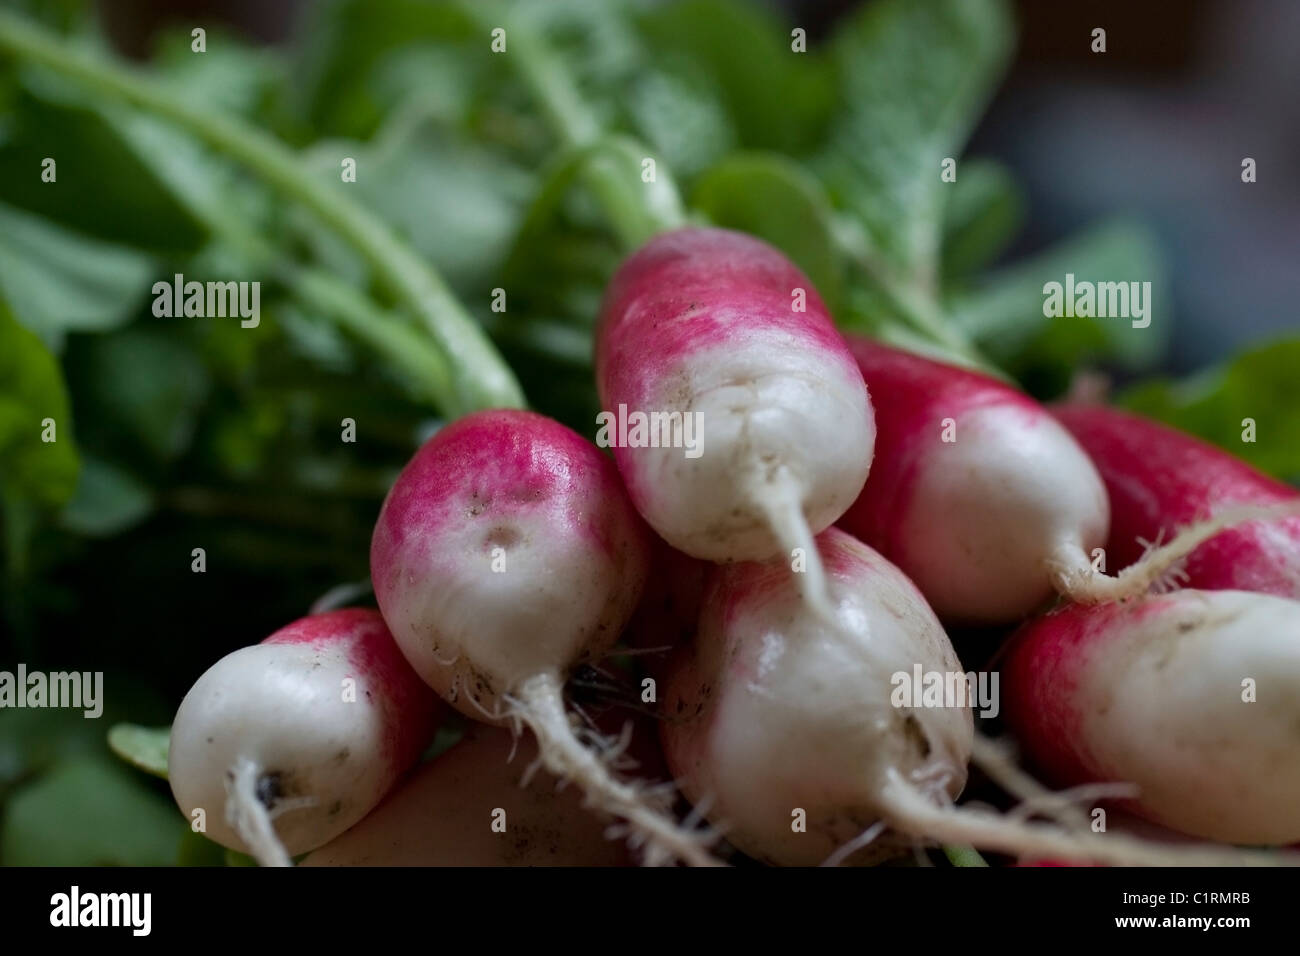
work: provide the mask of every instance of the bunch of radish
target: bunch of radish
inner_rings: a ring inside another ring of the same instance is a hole
[[[1003,381],[839,333],[809,280],[772,246],[734,231],[689,228],[652,238],[612,278],[596,331],[596,380],[604,409],[697,418],[703,430],[698,456],[670,443],[616,443],[611,458],[581,434],[531,411],[480,410],[443,427],[411,459],[386,498],[374,531],[369,562],[379,611],[339,611],[308,618],[214,665],[183,701],[172,736],[171,783],[182,810],[211,809],[213,839],[273,863],[312,850],[310,864],[719,862],[729,847],[767,864],[870,863],[927,843],[970,844],[1019,858],[1134,863],[1243,863],[1283,859],[1233,845],[1278,846],[1300,841],[1300,603],[1300,494],[1180,434],[1102,408],[1044,408]],[[1030,769],[1070,792],[1056,798],[1018,767],[1008,790],[1030,802],[1006,814],[958,804],[972,760],[997,777],[1005,758],[975,727],[970,694],[937,702],[897,699],[898,674],[966,674],[944,625],[1020,626],[1000,656],[1004,712]],[[674,787],[621,762],[624,746],[573,697],[573,674],[603,667],[621,640],[650,665],[628,703],[653,713],[659,732],[636,729],[638,747],[662,750]],[[1079,827],[1069,796],[1123,793],[1122,810],[1196,839],[1175,845]],[[482,728],[399,783],[431,738],[439,699]],[[489,829],[495,810],[517,827],[510,843]],[[1033,802],[1057,807],[1053,821],[1035,820]],[[335,698],[350,679],[361,692],[350,705]]]

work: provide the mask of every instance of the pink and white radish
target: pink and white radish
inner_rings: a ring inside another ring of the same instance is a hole
[[[1021,618],[1052,596],[1063,581],[1053,579],[1053,561],[1074,570],[1091,568],[1091,552],[1105,543],[1109,515],[1104,485],[1086,455],[1045,409],[1024,394],[992,378],[852,336],[849,345],[871,389],[877,424],[877,461],[862,493],[839,525],[882,552],[914,581],[942,618],[975,623],[995,623]]]
[[[419,769],[366,818],[301,862],[301,866],[627,866],[635,863],[624,841],[606,838],[609,825],[582,805],[581,791],[571,788],[557,791],[557,780],[543,772],[523,787],[520,778],[538,755],[533,739],[517,740],[506,730],[478,726],[471,729],[467,738]]]
[[[1102,780],[1132,781],[1140,792],[1130,807],[1147,819],[1185,833],[1222,842],[1279,845],[1300,841],[1300,751],[1295,744],[1300,721],[1300,603],[1273,596],[1237,591],[1184,590],[1135,602],[1066,608],[1028,623],[1013,638],[1001,671],[1006,720],[1030,760],[1054,782],[1066,785]]]
[[[1059,592],[1077,602],[1094,603],[1144,594],[1183,556],[1224,528],[1273,511],[1256,507],[1200,516],[1166,545],[1114,577],[1104,575],[1099,551],[1106,541],[1111,516],[1105,484],[1083,449],[1046,409],[1016,389],[983,374],[941,363],[852,336],[849,345],[873,393],[877,428],[877,462],[859,498],[840,520],[839,525],[882,552],[915,582],[940,617],[965,623],[992,624],[1023,618]]]
[[[1241,505],[1282,505],[1300,501],[1300,491],[1264,475],[1237,458],[1198,439],[1143,418],[1106,407],[1086,405],[1062,405],[1053,412],[1093,460],[1104,481],[1111,505],[1111,526],[1106,555],[1118,568],[1141,560],[1146,544],[1166,538],[1177,528]],[[1300,516],[1248,523],[1226,530],[1188,554],[1179,579],[1189,587],[1213,590],[1236,589],[1300,598]]]
[[[385,501],[372,538],[371,569],[377,601],[399,645],[415,669],[444,699],[469,716],[495,723],[522,722],[537,735],[546,768],[581,785],[596,808],[625,818],[660,851],[697,863],[711,862],[698,840],[676,825],[648,795],[622,781],[576,735],[562,698],[566,678],[574,668],[602,657],[616,641],[636,605],[645,581],[651,537],[622,488],[615,465],[578,433],[531,411],[499,410],[468,415],[436,433],[406,466]]]
[[[284,627],[259,644],[229,653],[205,672],[183,699],[171,730],[168,775],[177,804],[191,820],[202,809],[207,835],[221,845],[252,854],[264,865],[289,865],[288,856],[320,847],[364,817],[415,762],[432,737],[440,704],[403,658],[377,611],[350,608],[307,617]]]
[[[891,675],[920,663],[925,671],[956,672],[962,670],[946,634],[916,588],[879,554],[833,528],[817,538],[839,627],[827,628],[820,617],[806,612],[783,562],[732,564],[716,569],[708,587],[694,645],[678,655],[664,688],[662,736],[668,765],[689,799],[708,808],[709,819],[725,823],[727,838],[742,851],[764,862],[788,865],[817,865],[876,823],[887,811],[881,796],[898,776],[904,786],[951,801],[963,788],[972,735],[972,712],[967,704],[943,708],[898,708],[891,705]],[[791,829],[794,811],[806,812],[807,833]]]
[[[649,241],[620,267],[607,290],[597,331],[596,374],[600,399],[609,413],[662,413],[699,422],[703,443],[692,457],[681,447],[649,447],[615,442],[614,455],[633,502],[652,527],[674,547],[694,557],[716,562],[765,560],[801,547],[808,564],[803,578],[814,601],[825,590],[811,536],[832,524],[857,497],[871,465],[874,431],[871,405],[862,377],[811,283],[782,253],[756,238],[722,229],[689,228],[662,234]]]
[[[847,859],[865,863],[893,851],[882,836],[888,827],[905,835],[1046,858],[1165,863],[1241,862],[1237,852],[1150,846],[1124,836],[1069,832],[1053,825],[1024,822],[951,804],[965,782],[973,741],[971,707],[958,698],[931,707],[896,696],[899,675],[912,675],[915,667],[947,677],[963,671],[946,634],[914,584],[878,553],[835,528],[818,537],[836,617],[834,628],[806,610],[781,563],[728,565],[715,570],[707,592],[696,642],[677,656],[665,686],[662,734],[667,762],[687,796],[744,852],[768,863],[803,865]]]

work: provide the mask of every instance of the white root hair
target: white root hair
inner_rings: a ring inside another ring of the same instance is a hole
[[[1143,558],[1112,576],[1096,573],[1080,549],[1073,545],[1061,548],[1048,562],[1054,585],[1061,594],[1080,604],[1096,604],[1146,595],[1154,586],[1170,588],[1169,574],[1180,575],[1178,563],[1203,543],[1223,531],[1241,524],[1258,520],[1273,520],[1300,515],[1300,501],[1269,505],[1239,505],[1227,508],[1210,518],[1183,528],[1167,545],[1149,548]]]
[[[256,793],[263,770],[253,761],[242,757],[227,772],[225,783],[227,798],[225,810],[227,821],[260,865],[264,866],[285,867],[292,866],[291,858],[275,832],[272,815]]]
[[[890,769],[880,795],[882,814],[896,829],[947,844],[965,844],[1021,858],[1058,859],[1126,866],[1259,866],[1300,865],[1300,853],[1277,851],[1244,850],[1215,844],[1167,845],[1122,834],[1071,831],[1054,824],[1033,823],[986,811],[935,802],[905,780],[897,770]]]
[[[664,800],[649,797],[645,789],[623,781],[616,777],[600,754],[583,745],[576,735],[563,700],[563,685],[558,673],[542,673],[525,680],[507,701],[510,716],[531,729],[538,740],[539,758],[526,777],[541,765],[557,777],[577,784],[584,791],[586,803],[594,809],[622,819],[628,828],[629,843],[645,847],[647,861],[658,863],[677,860],[696,866],[722,865],[707,850],[713,834],[686,828],[673,819],[662,805]]]

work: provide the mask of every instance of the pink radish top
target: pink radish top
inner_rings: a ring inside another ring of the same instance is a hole
[[[385,754],[392,765],[404,770],[414,764],[430,741],[442,708],[435,693],[420,678],[405,659],[378,611],[373,609],[349,608],[304,617],[280,629],[265,639],[262,644],[297,644],[316,645],[322,651],[336,651],[343,654],[356,671],[357,695],[380,708],[383,717]]]
[[[1037,765],[1055,785],[1072,786],[1106,777],[1101,761],[1086,750],[1084,722],[1088,716],[1081,707],[1097,707],[1095,695],[1078,692],[1093,654],[1103,642],[1125,639],[1140,620],[1165,613],[1173,597],[1152,597],[1137,603],[1112,603],[1092,606],[1072,605],[1027,622],[1012,636],[1003,652],[1001,667],[1003,713],[1008,727]]]
[[[1214,446],[1143,418],[1102,406],[1062,405],[1053,412],[1091,456],[1106,485],[1112,512],[1107,553],[1115,571],[1138,560],[1145,551],[1138,538],[1153,542],[1162,531],[1167,541],[1178,528],[1203,520],[1231,505],[1250,503],[1265,505],[1297,500],[1300,492],[1263,474]],[[1187,586],[1209,590],[1239,589],[1300,598],[1300,517],[1267,522],[1253,522],[1221,533],[1195,550],[1186,558]]]
[[[908,509],[915,473],[941,438],[941,422],[946,418],[957,420],[973,410],[995,405],[1024,412],[1026,426],[1046,417],[1046,411],[1028,396],[984,374],[934,361],[857,336],[845,337],[871,393],[877,428],[875,461],[863,491],[838,525],[890,557],[904,553],[906,543],[898,538],[903,525],[897,517]]]
[[[690,376],[683,371],[715,350],[805,350],[842,363],[853,378],[852,360],[823,303],[809,279],[777,249],[744,233],[712,228],[687,228],[656,236],[622,264],[607,289],[597,333],[595,356],[598,389],[607,409],[623,402],[633,409],[681,408],[689,403],[689,395],[679,395]],[[793,310],[795,289],[805,290],[805,311]]]
[[[520,410],[490,410],[467,415],[437,432],[413,457],[390,492],[379,517],[371,548],[371,572],[377,593],[390,586],[399,561],[409,561],[412,554],[422,553],[430,568],[462,564],[460,555],[439,553],[434,546],[440,531],[458,528],[471,519],[502,520],[502,535],[515,535],[513,518],[533,516],[530,527],[562,528],[612,560],[622,563],[628,531],[639,532],[644,526],[626,498],[616,466],[591,443],[562,424],[537,413]],[[486,548],[511,545],[512,541],[485,536]]]

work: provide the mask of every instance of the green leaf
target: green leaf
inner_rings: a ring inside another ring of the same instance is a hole
[[[0,804],[11,788],[47,772],[59,764],[75,758],[102,753],[103,741],[99,721],[85,718],[81,710],[42,708],[7,709],[0,723]],[[12,669],[12,661],[3,666]]]
[[[358,159],[358,178],[354,186],[362,202],[382,217],[401,234],[452,283],[459,288],[493,285],[494,274],[506,254],[535,185],[534,176],[493,151],[466,139],[449,137],[446,131],[425,123],[413,128],[391,130],[369,148],[360,144],[323,143],[312,150],[315,164],[337,180],[343,155]]]
[[[1149,367],[1163,354],[1169,335],[1169,290],[1155,239],[1144,229],[1131,223],[1114,222],[1097,226],[1037,256],[990,275],[971,291],[953,295],[947,304],[953,323],[977,342],[995,360],[1017,374],[1028,368],[1053,377],[1056,387],[1079,364],[1098,359],[1111,360],[1130,370]],[[1076,282],[1150,282],[1149,326],[1137,329],[1128,318],[1049,317],[1044,314],[1047,282],[1065,283],[1067,273],[1073,273]]]
[[[127,769],[102,757],[85,757],[65,763],[47,775],[18,789],[9,800],[0,834],[0,858],[7,866],[134,866],[171,865],[176,861],[186,822],[172,803]]]
[[[60,348],[65,332],[75,330],[100,331],[126,323],[146,299],[158,268],[150,258],[138,252],[81,236],[41,218],[0,204],[0,291],[20,320],[52,348]]]
[[[528,304],[546,311],[570,311],[589,325],[594,319],[604,287],[621,257],[604,237],[583,232],[592,222],[575,222],[574,208],[582,205],[569,200],[591,198],[576,187],[584,178],[602,172],[638,183],[644,152],[635,141],[621,136],[608,136],[592,144],[560,153],[547,167],[518,230],[503,270],[508,287],[528,289]],[[637,234],[652,235],[664,223],[681,221],[683,216],[675,183],[665,169],[652,184],[644,184],[647,193],[636,207],[622,210],[627,215],[619,230],[623,235]],[[606,222],[604,212],[589,217],[594,221]]]
[[[68,127],[68,136],[87,140],[73,144],[79,151],[94,148],[101,163],[131,173],[127,188],[114,181],[112,190],[100,188],[107,175],[89,182],[78,166],[67,170],[61,157],[58,180],[14,198],[14,203],[29,205],[42,194],[61,195],[61,202],[74,204],[69,211],[40,200],[33,208],[94,234],[162,251],[188,253],[197,250],[210,231],[239,235],[266,225],[271,205],[268,189],[233,162],[217,154],[169,122],[97,94],[96,90],[55,75],[33,70],[27,74],[28,108],[34,122]],[[230,38],[210,37],[209,53],[193,55],[188,33],[171,37],[152,66],[155,79],[189,102],[233,115],[248,115],[268,96],[276,73],[266,52],[252,51]],[[143,215],[153,216],[170,231],[159,236],[154,225],[135,221]],[[124,191],[139,209],[121,210],[116,204]]]
[[[19,325],[5,302],[0,299],[0,492],[6,500],[30,500],[46,506],[59,506],[75,492],[80,458],[73,437],[69,401],[60,366],[35,334]],[[52,420],[54,441],[43,440],[46,419]]]
[[[178,866],[195,867],[225,867],[227,849],[200,833],[194,832],[192,828],[186,828],[181,839],[177,862]]]
[[[648,65],[631,83],[623,103],[628,112],[630,123],[638,134],[662,156],[665,164],[680,179],[687,180],[734,149],[740,137],[717,90],[706,80],[694,75],[676,73]]]
[[[132,326],[111,336],[84,338],[73,343],[67,362],[70,376],[76,383],[78,400],[95,409],[95,432],[86,431],[85,441],[107,457],[110,449],[123,454],[123,441],[158,461],[173,461],[191,446],[199,415],[210,389],[210,376],[199,356],[184,339],[182,330],[152,324]],[[233,319],[163,319],[160,323],[228,322]]]
[[[818,162],[836,205],[852,213],[863,225],[879,257],[895,270],[929,285],[937,268],[946,190],[954,185],[940,180],[944,158],[956,158],[1003,71],[1012,46],[1012,22],[1003,0],[883,0],[865,5],[834,37],[830,52],[838,73],[841,101],[829,145]]]
[[[202,242],[206,232],[99,106],[88,106],[90,96],[78,86],[37,71],[26,71],[24,94],[18,98],[8,135],[0,139],[0,200],[47,217],[78,232],[101,239],[158,251],[193,251]],[[48,183],[41,180],[44,159],[55,159],[57,180]]]
[[[844,264],[832,231],[832,210],[820,183],[795,162],[774,154],[735,155],[710,169],[700,180],[694,194],[694,204],[717,225],[748,232],[776,245],[807,274],[834,313],[843,297]]]
[[[175,92],[191,103],[250,119],[261,119],[266,105],[278,91],[288,72],[285,60],[275,49],[250,46],[234,33],[208,27],[206,51],[201,55],[193,53],[190,26],[167,34],[155,48],[149,66]]]
[[[60,523],[65,529],[87,536],[111,536],[131,527],[148,515],[153,509],[153,498],[147,486],[125,470],[93,455],[85,455],[76,493],[65,507],[60,516]]]
[[[1225,363],[1182,381],[1165,379],[1150,381],[1131,387],[1117,396],[1117,404],[1212,442],[1274,477],[1300,483],[1300,419],[1295,410],[1300,407],[1300,339],[1286,339],[1246,351]],[[1255,441],[1242,441],[1246,418],[1255,422]]]
[[[949,191],[943,226],[942,268],[945,282],[971,275],[996,259],[1021,225],[1025,202],[1009,171],[999,163],[988,160],[965,160],[959,164],[957,179]]]
[[[390,111],[418,92],[394,80],[394,64],[402,65],[400,75],[410,78],[412,66],[424,59],[426,81],[442,81],[418,88],[419,95],[429,101],[432,111],[464,113],[501,65],[488,55],[488,38],[452,3],[430,3],[425,0],[333,0],[309,6],[299,37],[297,56],[292,69],[295,82],[293,105],[306,116],[316,135],[369,138]],[[463,53],[455,48],[473,41],[482,43],[475,51]]]
[[[126,723],[120,723],[110,728],[107,739],[110,747],[118,756],[137,768],[162,779],[168,779],[168,760],[170,727],[152,728]]]
[[[653,63],[661,70],[678,74],[684,86],[717,90],[742,148],[798,153],[807,149],[820,138],[834,105],[834,84],[825,61],[811,53],[793,52],[790,31],[759,5],[728,0],[679,0],[650,8],[638,21]]]

